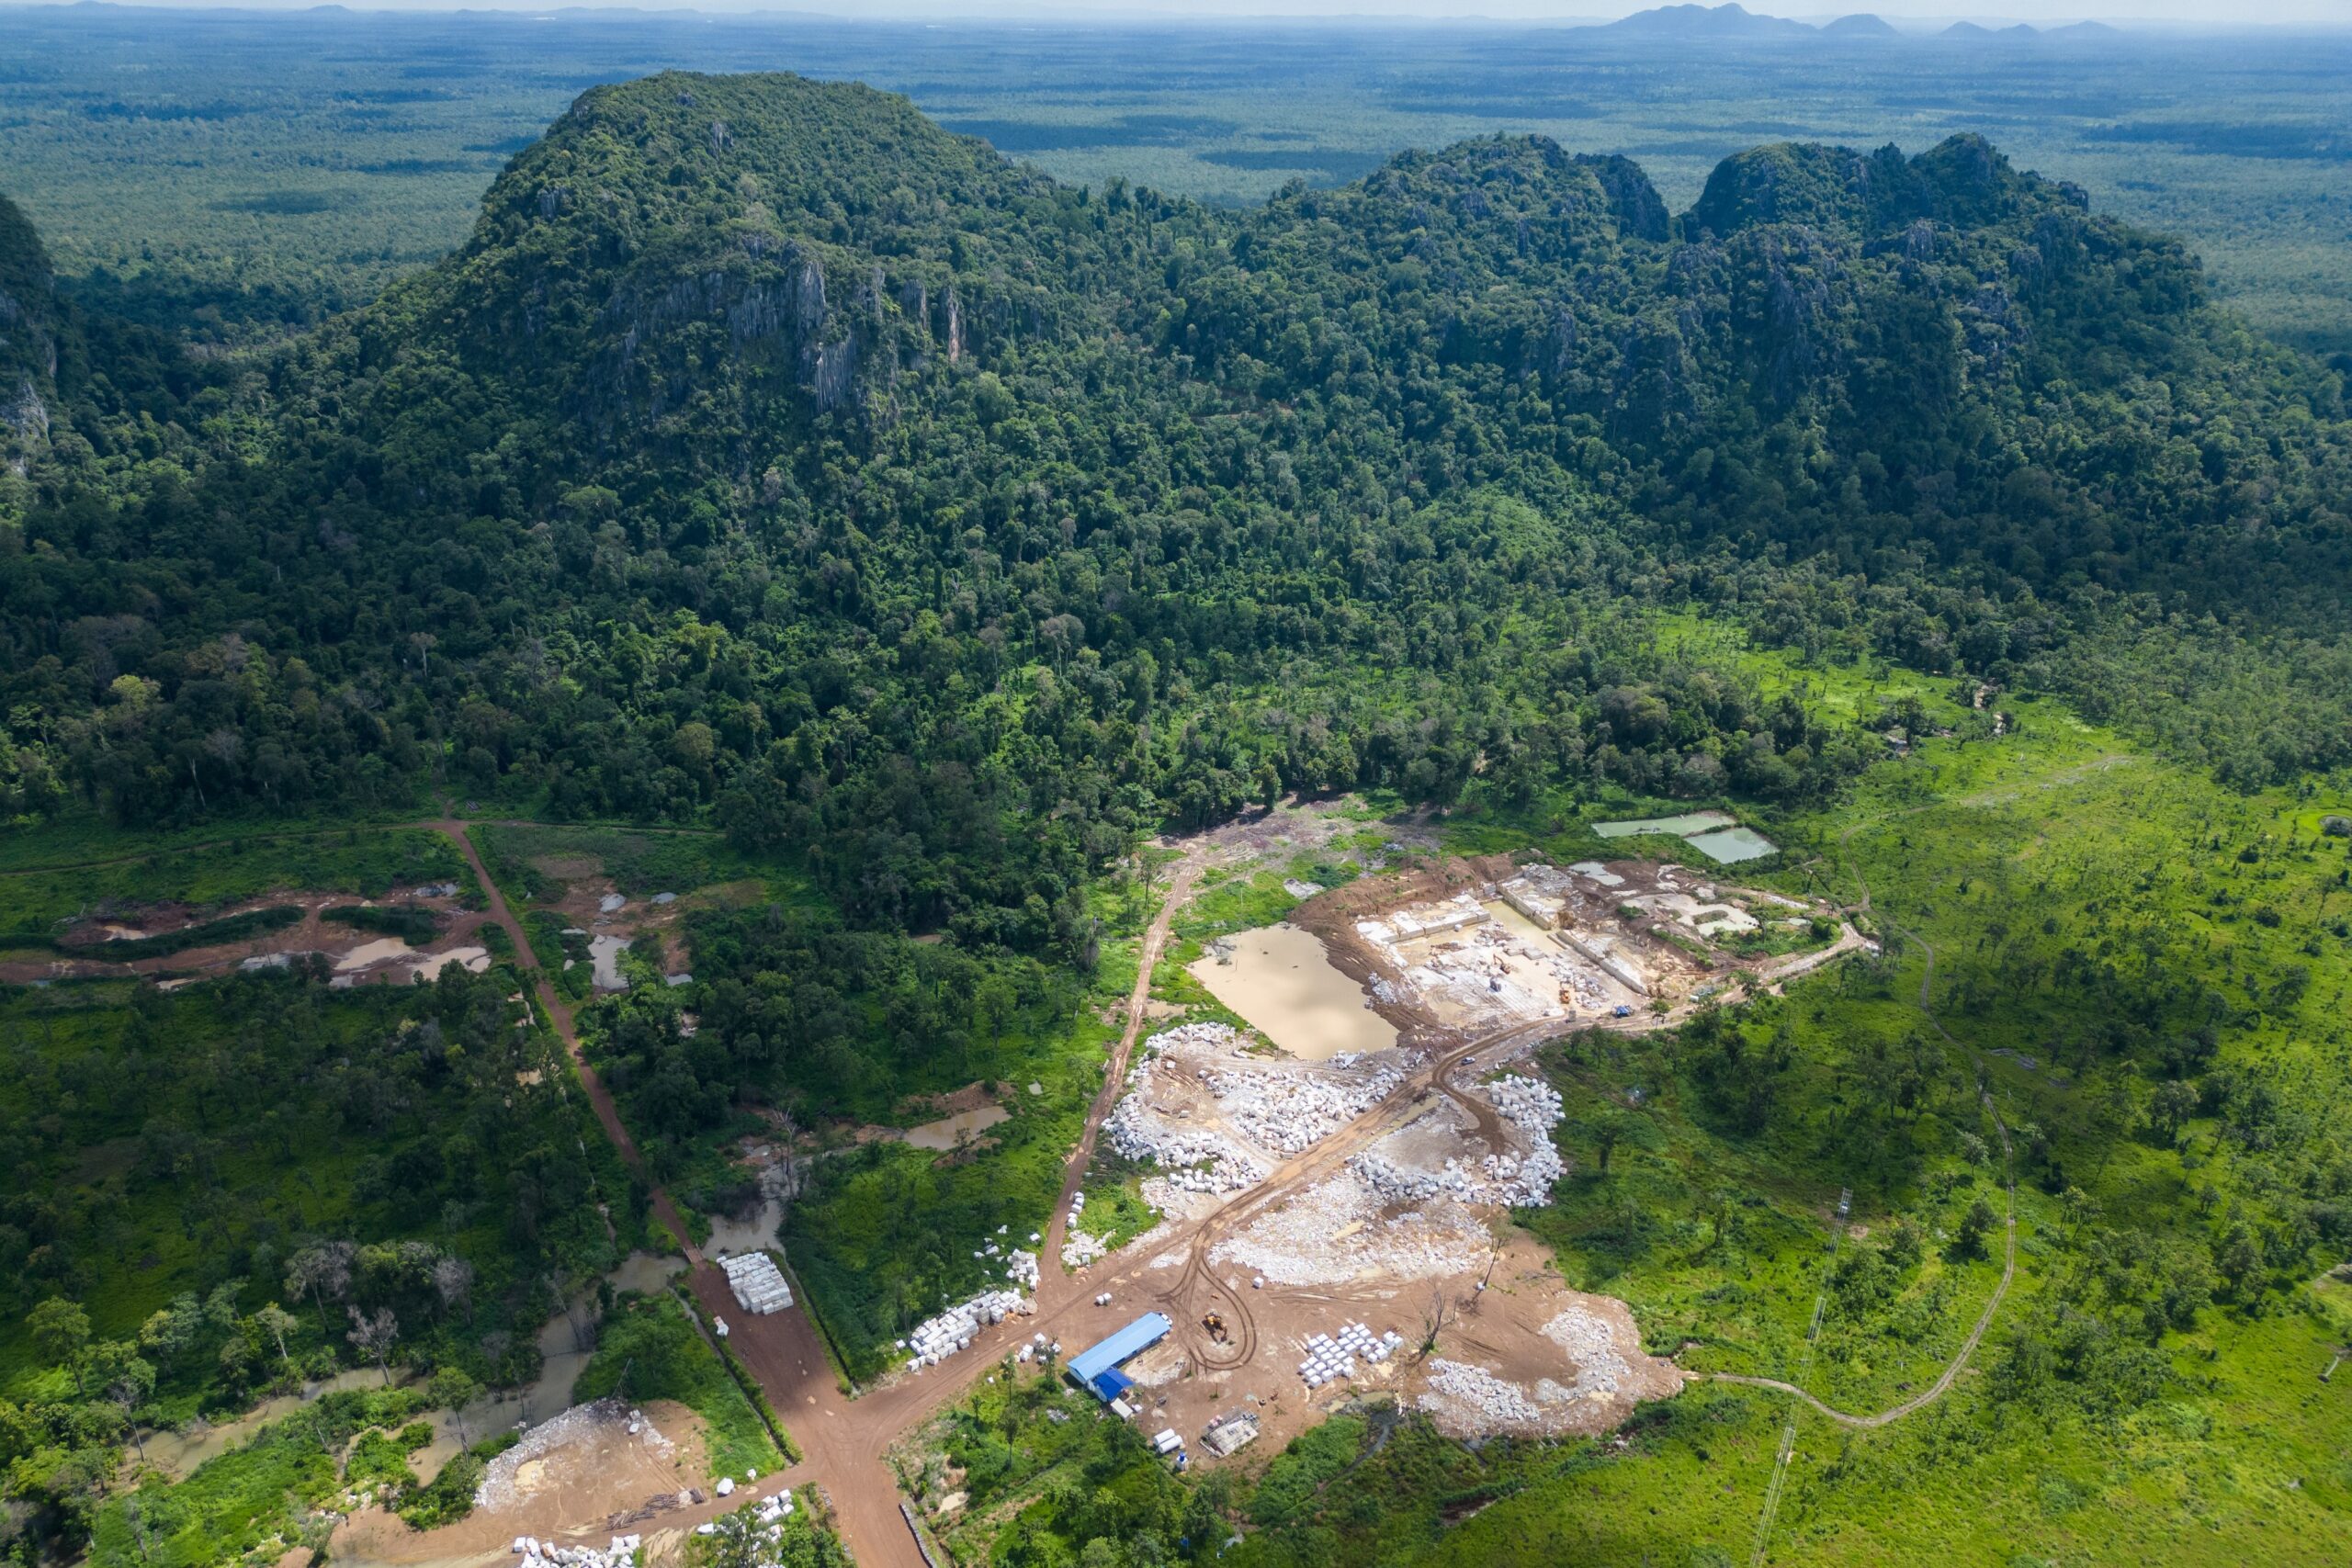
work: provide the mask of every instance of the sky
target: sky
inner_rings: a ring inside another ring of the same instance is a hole
[[[696,11],[737,15],[763,12],[836,15],[864,18],[1108,22],[1139,17],[1278,20],[1283,19],[1416,18],[1430,21],[1490,19],[1562,25],[1611,20],[1665,0],[343,0],[350,8],[433,12],[476,8],[538,12],[574,8]],[[2164,28],[2352,28],[2352,0],[1744,0],[1748,10],[1818,22],[1857,11],[1871,11],[1907,29],[1931,30],[1959,19],[2000,26],[2020,21],[2048,27],[2084,20]],[[130,3],[300,10],[316,0],[127,0]]]

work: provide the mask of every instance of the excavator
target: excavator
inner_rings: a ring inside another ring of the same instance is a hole
[[[1221,1314],[1210,1313],[1202,1319],[1202,1325],[1214,1342],[1221,1345],[1230,1343],[1230,1336]]]

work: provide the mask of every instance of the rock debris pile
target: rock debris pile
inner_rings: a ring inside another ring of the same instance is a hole
[[[1578,1374],[1576,1383],[1580,1393],[1588,1395],[1613,1395],[1631,1370],[1616,1347],[1615,1337],[1608,1322],[1583,1308],[1573,1305],[1554,1317],[1544,1328],[1544,1336],[1562,1348],[1575,1362]]]
[[[1203,1021],[1177,1025],[1152,1036],[1143,1043],[1144,1055],[1148,1057],[1186,1050],[1224,1051],[1237,1049],[1246,1043],[1246,1037],[1227,1024]]]
[[[1362,1323],[1345,1325],[1337,1337],[1317,1333],[1306,1340],[1307,1356],[1299,1363],[1298,1371],[1309,1389],[1318,1388],[1330,1382],[1354,1379],[1358,1359],[1374,1364],[1385,1361],[1403,1343],[1402,1337],[1392,1330],[1376,1337]]]
[[[626,1425],[627,1432],[657,1456],[667,1456],[674,1447],[639,1410],[631,1409],[616,1396],[572,1407],[526,1431],[517,1442],[490,1461],[477,1488],[475,1505],[486,1512],[519,1506],[526,1497],[516,1483],[517,1473],[526,1463],[544,1459],[572,1443],[590,1438],[596,1427]]]
[[[1027,1299],[1013,1292],[985,1292],[917,1325],[906,1339],[899,1341],[899,1348],[913,1352],[912,1365],[918,1370],[936,1364],[967,1348],[984,1327],[1000,1324],[1010,1315],[1027,1315],[1035,1309]],[[1027,1258],[1034,1286],[1035,1255],[1017,1252],[1015,1258]]]
[[[1539,1206],[1550,1203],[1553,1188],[1566,1171],[1550,1134],[1566,1114],[1559,1092],[1544,1082],[1513,1074],[1501,1077],[1483,1088],[1500,1113],[1528,1137],[1531,1151],[1522,1158],[1501,1153],[1488,1155],[1483,1163],[1492,1183],[1494,1201],[1512,1206]]]
[[[1474,1164],[1450,1155],[1436,1168],[1416,1165],[1389,1152],[1398,1142],[1389,1139],[1350,1158],[1349,1168],[1377,1198],[1389,1204],[1413,1204],[1443,1196],[1471,1204],[1490,1203],[1504,1206],[1540,1206],[1550,1203],[1552,1189],[1566,1169],[1549,1135],[1565,1112],[1558,1092],[1540,1081],[1511,1074],[1479,1088],[1507,1120],[1525,1135],[1531,1148],[1523,1156],[1503,1149],[1487,1153]]]
[[[1361,1077],[1343,1078],[1209,1069],[1202,1072],[1202,1080],[1223,1104],[1223,1111],[1238,1133],[1260,1146],[1290,1156],[1305,1152],[1392,1093],[1404,1080],[1403,1066],[1387,1066]]]
[[[1062,1264],[1067,1269],[1080,1269],[1106,1255],[1111,1250],[1106,1241],[1082,1230],[1072,1228],[1067,1235],[1062,1249]]]
[[[1391,1217],[1381,1216],[1382,1200],[1351,1172],[1342,1171],[1214,1246],[1209,1255],[1215,1261],[1233,1264],[1274,1283],[1292,1285],[1339,1284],[1365,1276],[1386,1275],[1408,1279],[1442,1277],[1475,1269],[1489,1249],[1491,1239],[1482,1222],[1465,1206],[1445,1201]]]
[[[1544,1424],[1544,1413],[1520,1385],[1497,1377],[1483,1367],[1439,1359],[1429,1362],[1428,1388],[1418,1402],[1423,1409],[1473,1429],[1490,1430],[1505,1426],[1532,1427]]]
[[[522,1568],[626,1568],[634,1562],[642,1540],[639,1534],[613,1535],[609,1548],[602,1551],[587,1546],[566,1546],[527,1536],[515,1538],[510,1551],[523,1558]]]
[[[1196,1128],[1175,1128],[1148,1107],[1137,1094],[1131,1094],[1121,1101],[1103,1125],[1117,1153],[1131,1160],[1149,1160],[1160,1167],[1166,1182],[1182,1190],[1213,1193],[1238,1190],[1261,1183],[1269,1172],[1265,1164],[1220,1134]]]
[[[782,1523],[797,1511],[791,1491],[787,1488],[772,1496],[757,1500],[740,1512],[750,1511],[759,1528],[756,1533],[756,1544],[763,1549],[773,1549],[780,1544]],[[718,1534],[717,1521],[708,1521],[695,1526],[695,1534],[703,1536]],[[764,1550],[761,1558],[761,1568],[771,1568]]]

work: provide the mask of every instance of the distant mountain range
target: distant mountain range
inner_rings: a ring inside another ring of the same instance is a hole
[[[1645,39],[1799,40],[1831,38],[1845,41],[1896,39],[1906,35],[1873,13],[1853,14],[1819,25],[1751,12],[1736,2],[1719,5],[1679,4],[1648,9],[1599,27],[1598,30],[1620,36]],[[1931,36],[1958,42],[2088,41],[2123,38],[2120,29],[2092,21],[2044,29],[2022,23],[1998,29],[1962,20]]]

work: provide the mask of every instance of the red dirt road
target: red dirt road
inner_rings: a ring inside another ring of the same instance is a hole
[[[841,1391],[815,1326],[800,1306],[763,1317],[741,1312],[721,1270],[700,1256],[681,1213],[662,1187],[651,1188],[653,1213],[677,1241],[691,1267],[685,1280],[707,1317],[728,1317],[730,1345],[760,1384],[804,1457],[768,1484],[820,1484],[831,1504],[840,1533],[864,1568],[923,1568],[923,1559],[899,1509],[898,1481],[885,1457],[892,1444],[958,1395],[1030,1335],[1069,1318],[1074,1329],[1091,1308],[1077,1278],[1061,1272],[1057,1262],[1070,1200],[1082,1180],[1099,1127],[1117,1097],[1143,1023],[1151,974],[1167,940],[1174,912],[1189,895],[1209,848],[1204,840],[1177,863],[1162,905],[1144,936],[1125,1026],[1090,1113],[1085,1133],[1069,1158],[1059,1203],[1041,1247],[1041,1278],[1034,1314],[985,1332],[966,1357],[850,1400]],[[580,1081],[608,1138],[632,1170],[642,1172],[642,1158],[618,1115],[610,1092],[583,1056],[571,1008],[543,975],[536,997],[571,1055]],[[513,941],[518,961],[528,964],[533,949],[458,819],[422,823],[453,840],[484,889],[490,914]]]

